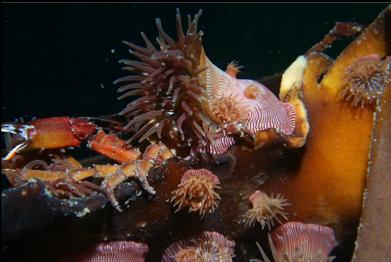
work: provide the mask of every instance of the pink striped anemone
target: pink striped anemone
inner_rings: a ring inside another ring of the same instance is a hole
[[[109,242],[102,242],[95,245],[79,253],[72,257],[68,257],[63,259],[62,261],[89,262],[141,262],[145,262],[145,257],[149,251],[149,248],[147,244],[130,241],[113,241]]]
[[[329,256],[334,247],[337,245],[334,232],[332,228],[326,226],[314,224],[307,224],[299,222],[289,222],[274,230],[271,235],[269,233],[269,241],[274,261],[276,262],[305,261],[330,262],[335,258]],[[270,261],[267,257],[261,246],[257,243],[265,262]]]
[[[217,232],[203,231],[197,238],[193,238],[183,239],[176,242],[167,247],[163,253],[161,261],[164,262],[191,262],[195,261],[200,262],[232,262],[235,255],[234,252],[235,242],[227,238],[223,235]]]
[[[295,109],[289,102],[282,102],[268,89],[263,85],[256,81],[247,79],[238,79],[234,76],[228,74],[217,67],[207,60],[208,70],[205,70],[206,88],[212,115],[215,121],[224,123],[235,122],[244,124],[244,127],[254,133],[272,128],[286,136],[290,135],[294,131],[295,125]],[[228,102],[234,104],[229,108],[225,109]],[[222,110],[223,107],[226,111]]]

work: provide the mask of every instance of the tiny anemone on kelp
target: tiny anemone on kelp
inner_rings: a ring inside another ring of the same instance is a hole
[[[212,213],[216,208],[221,198],[215,189],[220,189],[220,182],[217,176],[211,172],[205,169],[198,169],[196,170],[190,170],[186,171],[182,177],[177,189],[172,192],[171,202],[173,202],[174,207],[177,206],[175,213],[184,208],[189,208],[189,212],[197,212],[197,210],[202,218],[207,213]]]
[[[197,31],[197,25],[202,9],[192,19],[188,15],[188,28],[185,34],[183,30],[180,13],[177,8],[176,22],[177,26],[177,42],[166,34],[162,27],[160,19],[155,19],[159,34],[157,41],[160,49],[156,48],[150,41],[145,34],[141,33],[147,47],[143,47],[124,41],[129,48],[129,52],[141,61],[136,61],[123,59],[119,61],[124,65],[123,70],[134,73],[115,80],[114,84],[124,83],[117,92],[125,92],[119,99],[136,96],[119,114],[129,119],[123,130],[132,134],[128,142],[136,140],[140,142],[156,134],[158,138],[171,147],[186,149],[190,149],[194,152],[217,154],[225,153],[230,146],[234,144],[237,137],[249,137],[253,142],[257,132],[267,130],[275,130],[282,137],[295,136],[296,111],[303,111],[287,101],[282,102],[269,90],[257,81],[235,78],[240,68],[233,63],[229,64],[226,73],[213,64],[206,56],[202,44],[203,31]]]
[[[359,106],[362,108],[366,105],[372,104],[382,95],[386,81],[389,79],[391,57],[389,56],[382,60],[378,54],[372,54],[356,59],[345,71],[345,79],[346,83],[341,92],[341,97],[347,101],[350,101],[353,106]]]
[[[253,226],[256,222],[260,223],[262,230],[267,226],[269,230],[274,226],[274,220],[282,224],[280,218],[287,220],[288,213],[284,211],[285,207],[290,205],[284,197],[279,194],[276,196],[269,196],[262,192],[257,190],[249,197],[249,201],[250,201],[252,205],[252,209],[248,210],[243,216],[243,221],[246,226]]]

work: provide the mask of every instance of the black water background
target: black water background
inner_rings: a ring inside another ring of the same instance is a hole
[[[282,72],[298,55],[302,54],[331,29],[336,21],[349,21],[370,23],[387,4],[371,4],[367,3],[353,4],[228,4],[132,4],[2,4],[1,13],[1,121],[12,121],[21,116],[27,121],[34,117],[43,117],[63,115],[76,116],[97,116],[117,112],[126,105],[127,101],[117,101],[116,87],[112,85],[113,80],[123,75],[117,60],[124,58],[132,58],[121,41],[126,40],[139,44],[143,44],[139,31],[144,31],[153,41],[157,34],[154,19],[160,16],[164,28],[171,36],[175,36],[175,8],[179,6],[185,26],[187,14],[195,14],[201,7],[203,11],[200,21],[200,29],[204,31],[203,43],[208,57],[218,66],[222,68],[230,61],[237,60],[239,64],[245,66],[240,77],[256,79],[278,72]],[[338,51],[329,53],[335,55]]]

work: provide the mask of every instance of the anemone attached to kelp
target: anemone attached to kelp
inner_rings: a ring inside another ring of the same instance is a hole
[[[388,57],[383,60],[376,54],[361,57],[352,63],[345,71],[345,76],[346,84],[341,93],[341,97],[347,101],[350,101],[353,106],[359,106],[362,108],[366,105],[372,104],[382,95],[386,82],[389,81],[391,57]]]
[[[256,222],[260,223],[262,229],[267,226],[269,230],[274,226],[274,220],[278,221],[281,225],[282,223],[279,217],[286,220],[288,214],[284,210],[285,207],[290,205],[286,199],[279,194],[275,197],[270,195],[270,197],[261,191],[257,190],[250,196],[249,200],[253,207],[249,210],[243,215],[243,219],[244,223],[248,226],[253,226]]]

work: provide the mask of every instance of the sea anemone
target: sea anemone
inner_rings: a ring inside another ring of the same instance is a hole
[[[329,227],[315,224],[306,224],[298,222],[289,222],[274,230],[271,235],[269,233],[269,241],[274,261],[277,262],[305,261],[324,262],[331,262],[335,257],[329,257],[329,255],[332,250],[337,244],[333,229]],[[262,256],[265,261],[270,261],[267,257],[261,246],[257,243],[259,249],[260,249]]]
[[[143,243],[139,243],[131,241],[113,241],[111,242],[106,242],[100,243],[78,254],[74,257],[72,259],[68,257],[63,261],[70,261],[97,262],[101,261],[114,262],[123,262],[127,261],[136,262],[141,262],[145,261],[145,257],[149,250],[148,246]]]
[[[189,170],[185,172],[181,179],[181,183],[178,185],[178,189],[172,192],[171,202],[173,202],[174,207],[177,206],[176,212],[188,206],[190,212],[198,212],[202,218],[206,213],[212,213],[218,205],[220,198],[219,194],[215,190],[220,188],[220,182],[217,176],[215,176],[212,172],[205,169],[198,169],[196,170]]]
[[[119,61],[125,65],[122,69],[135,73],[115,80],[113,84],[126,83],[117,90],[124,93],[119,99],[136,96],[137,98],[129,103],[119,114],[125,116],[129,121],[124,127],[124,131],[133,134],[128,143],[138,138],[139,142],[155,134],[161,140],[163,129],[170,137],[164,136],[170,143],[182,148],[189,147],[198,151],[216,154],[224,153],[233,143],[232,133],[226,133],[224,129],[227,124],[235,126],[234,132],[241,133],[245,130],[252,132],[273,128],[283,135],[288,135],[292,133],[295,127],[295,110],[290,103],[280,101],[267,88],[256,81],[236,78],[239,68],[234,64],[229,64],[225,73],[211,62],[205,54],[202,44],[202,31],[197,31],[197,25],[201,10],[197,13],[193,20],[189,15],[187,32],[183,32],[180,13],[177,9],[176,21],[177,25],[177,40],[175,41],[163,31],[160,19],[155,19],[159,36],[157,40],[160,50],[153,45],[143,32],[141,33],[147,47],[143,47],[127,42],[123,42],[130,48],[129,52],[141,61],[123,60]]]
[[[390,57],[383,60],[376,54],[374,54],[358,58],[345,70],[345,78],[346,84],[341,92],[341,98],[351,102],[352,106],[360,106],[362,109],[365,105],[369,105],[373,103],[380,97],[383,92],[386,79],[389,74],[390,64]]]
[[[139,74],[122,77],[113,83],[128,83],[117,90],[121,92],[127,92],[118,99],[136,95],[141,96],[131,102],[119,114],[127,116],[130,120],[124,128],[135,132],[129,142],[139,137],[139,142],[155,133],[160,139],[163,128],[167,125],[175,132],[176,138],[180,137],[180,140],[186,144],[191,144],[196,141],[204,143],[208,140],[213,141],[213,135],[215,126],[201,110],[201,104],[204,99],[204,90],[202,81],[198,75],[207,68],[201,66],[200,60],[202,47],[201,37],[203,33],[197,31],[197,23],[202,11],[200,10],[195,16],[193,20],[189,17],[188,29],[185,35],[183,31],[180,14],[177,8],[177,42],[167,35],[162,27],[160,19],[156,19],[159,36],[157,40],[160,47],[159,52],[145,35],[141,33],[147,47],[141,47],[128,42],[123,42],[130,47],[129,51],[142,61],[120,60],[126,66],[122,69],[137,73]]]
[[[262,230],[266,225],[269,230],[274,226],[274,220],[277,220],[281,225],[282,223],[279,217],[281,217],[286,220],[288,214],[284,211],[284,207],[290,205],[279,193],[275,198],[273,195],[270,197],[264,193],[257,190],[250,196],[249,200],[252,205],[252,209],[249,210],[244,214],[243,219],[246,226],[253,226],[257,222],[261,224]]]
[[[162,256],[162,262],[188,262],[192,261],[205,262],[230,262],[234,256],[234,250],[235,242],[226,238],[221,234],[217,232],[204,231],[198,238],[181,240],[177,242],[172,244],[166,248]]]

